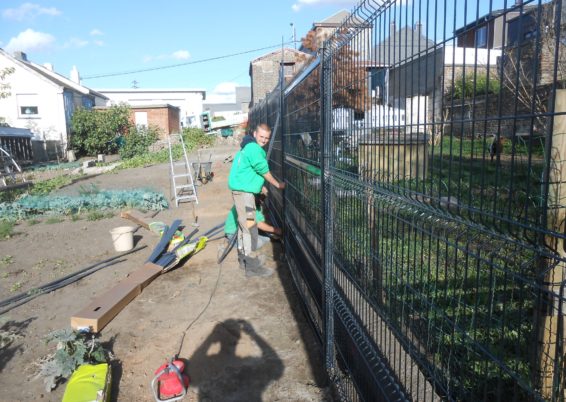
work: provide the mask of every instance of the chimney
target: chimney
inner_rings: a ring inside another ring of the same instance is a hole
[[[53,64],[51,63],[44,63],[43,66],[48,70],[53,72],[54,70]]]
[[[23,61],[28,61],[26,53],[25,53],[21,51],[15,51],[13,54],[16,59]]]
[[[390,36],[393,36],[395,34],[396,30],[396,26],[395,21],[392,21],[390,24]]]
[[[421,22],[417,22],[414,27],[414,30],[417,36],[417,38],[420,38],[422,35],[422,24]]]
[[[81,83],[80,75],[76,67],[77,66],[73,66],[71,71],[70,74],[70,80],[80,85]]]

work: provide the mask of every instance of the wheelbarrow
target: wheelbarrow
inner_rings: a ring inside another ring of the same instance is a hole
[[[200,152],[199,155],[199,162],[192,162],[192,166],[194,173],[194,181],[199,180],[203,184],[205,184],[212,180],[214,174],[212,171],[212,161],[210,160],[212,155],[210,155],[208,162],[204,162],[200,161]]]

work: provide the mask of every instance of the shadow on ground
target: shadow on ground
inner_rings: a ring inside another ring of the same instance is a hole
[[[220,401],[240,401],[257,402],[262,401],[262,394],[270,383],[278,379],[283,375],[284,367],[283,363],[275,351],[254,329],[247,320],[229,319],[217,323],[210,334],[196,350],[190,358],[188,368],[191,380],[191,387],[195,386],[199,389],[198,400],[203,402]],[[246,350],[239,350],[238,346],[241,342],[243,337],[247,337],[249,341]]]

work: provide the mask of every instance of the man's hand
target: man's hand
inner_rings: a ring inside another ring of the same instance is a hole
[[[278,189],[282,190],[285,189],[286,186],[285,182],[279,182],[278,185]]]
[[[268,194],[268,190],[266,186],[262,186],[261,194],[262,192],[262,194],[267,196]]]

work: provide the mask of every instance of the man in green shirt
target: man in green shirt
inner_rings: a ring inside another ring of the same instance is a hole
[[[286,184],[278,182],[270,173],[265,151],[263,147],[268,144],[271,134],[271,129],[264,123],[258,125],[253,133],[254,141],[249,142],[235,155],[228,180],[228,185],[232,193],[238,221],[238,234],[242,241],[242,253],[239,257],[239,263],[245,270],[247,276],[270,276],[274,271],[265,268],[255,252],[257,245],[257,231],[255,195],[261,193],[266,180],[276,188],[283,190]]]

